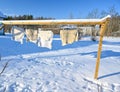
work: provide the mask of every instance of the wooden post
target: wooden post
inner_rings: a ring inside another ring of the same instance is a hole
[[[95,70],[94,79],[97,79],[98,77],[99,68],[100,64],[101,52],[102,48],[102,44],[104,33],[106,29],[108,23],[110,19],[111,18],[108,18],[105,23],[102,23],[100,33],[99,45],[98,48],[97,57]]]

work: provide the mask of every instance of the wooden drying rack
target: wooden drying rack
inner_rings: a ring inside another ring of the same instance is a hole
[[[100,63],[101,53],[102,48],[102,44],[104,33],[111,18],[112,17],[108,15],[108,16],[105,17],[101,19],[67,19],[53,20],[4,20],[0,21],[1,24],[6,25],[64,25],[68,24],[81,25],[101,25],[100,34],[99,43],[97,55],[96,64],[94,76],[94,79],[98,79],[98,75]]]

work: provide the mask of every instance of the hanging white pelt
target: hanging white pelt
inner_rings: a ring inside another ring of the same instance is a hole
[[[38,33],[38,46],[45,47],[51,49],[52,47],[53,33],[52,31],[43,31],[39,30]]]
[[[27,41],[34,42],[32,43],[37,43],[38,34],[38,30],[30,29],[26,29],[26,33]]]
[[[78,31],[76,30],[60,30],[60,35],[62,43],[62,46],[69,44],[71,44],[76,41],[78,41]]]
[[[23,44],[23,40],[25,32],[25,30],[23,28],[15,26],[13,26],[12,29],[13,40],[20,42],[22,44]]]

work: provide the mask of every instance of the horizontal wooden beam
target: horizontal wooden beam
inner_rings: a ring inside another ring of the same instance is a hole
[[[53,25],[68,24],[73,24],[80,25],[78,24],[83,25],[94,25],[101,24],[106,21],[106,20],[110,18],[110,16],[107,16],[101,19],[66,19],[52,20],[4,20],[0,21],[0,23],[4,24],[5,25]]]

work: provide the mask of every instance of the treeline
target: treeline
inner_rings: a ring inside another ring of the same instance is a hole
[[[39,20],[37,19],[42,20],[54,19],[55,18],[47,17],[42,17],[44,16],[39,17],[35,17],[32,15],[21,15],[17,16],[6,16],[8,17],[3,20]]]

